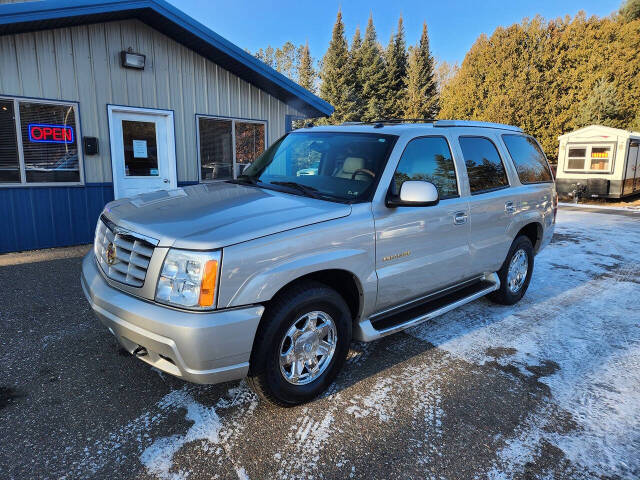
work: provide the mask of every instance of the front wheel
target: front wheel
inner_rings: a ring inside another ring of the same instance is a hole
[[[344,300],[335,290],[316,282],[306,282],[295,286],[278,295],[269,305],[256,335],[247,382],[262,399],[281,406],[293,406],[313,399],[328,387],[344,364],[348,351],[352,332],[350,311]]]
[[[529,238],[525,236],[519,236],[514,241],[510,249],[506,259],[500,270],[497,272],[501,283],[500,289],[490,294],[488,298],[496,303],[507,305],[512,305],[518,302],[524,295],[529,285],[534,265],[534,260],[533,247]]]

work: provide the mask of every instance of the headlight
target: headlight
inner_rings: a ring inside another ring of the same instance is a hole
[[[164,261],[157,285],[155,298],[157,302],[197,309],[211,309],[215,307],[217,281],[221,255],[220,251],[212,252],[200,252],[170,249]]]

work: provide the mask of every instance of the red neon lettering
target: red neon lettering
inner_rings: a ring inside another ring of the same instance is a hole
[[[49,138],[52,134],[52,131],[53,129],[49,127],[45,127],[41,130],[43,130],[43,135],[45,138],[45,139]]]
[[[72,140],[72,136],[71,129],[69,128],[65,128],[63,134],[64,134],[64,138],[63,139],[68,142],[71,142]]]
[[[62,139],[62,133],[60,128],[54,128],[53,131],[53,139],[57,141],[63,140]]]
[[[31,132],[32,137],[37,140],[43,139],[42,138],[42,132],[40,128],[38,127],[32,127]]]

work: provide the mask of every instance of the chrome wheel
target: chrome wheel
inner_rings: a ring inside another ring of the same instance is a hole
[[[519,249],[514,254],[510,262],[507,275],[507,286],[512,294],[516,294],[521,289],[525,282],[527,275],[529,266],[528,255],[524,249]]]
[[[337,331],[334,321],[330,315],[321,311],[312,311],[298,318],[286,332],[281,342],[279,351],[280,363],[280,370],[284,378],[290,383],[296,385],[302,385],[310,383],[320,376],[328,367],[335,352],[337,341]]]

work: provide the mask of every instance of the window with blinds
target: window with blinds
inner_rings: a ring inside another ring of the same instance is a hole
[[[77,133],[77,104],[49,102],[37,100],[0,98],[0,134],[4,140],[0,144],[0,184],[11,183],[41,184],[46,183],[81,183],[79,141]]]

